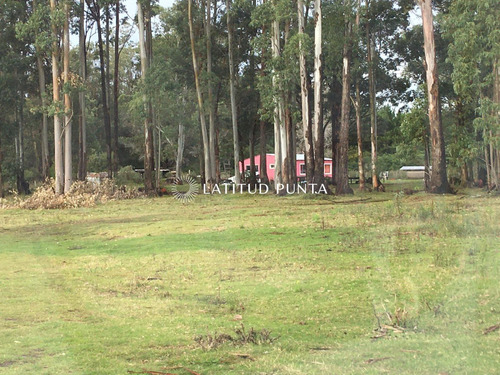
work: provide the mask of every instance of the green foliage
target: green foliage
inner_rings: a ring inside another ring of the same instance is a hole
[[[131,166],[126,166],[119,169],[115,178],[115,181],[118,186],[125,185],[137,185],[142,183],[142,179],[139,173],[135,172],[134,168]]]
[[[401,133],[406,144],[418,144],[420,145],[427,141],[428,135],[428,117],[426,109],[427,102],[420,99],[414,102],[414,106],[408,113],[404,114],[402,123],[401,124]]]
[[[500,52],[500,4],[494,0],[458,0],[451,3],[449,14],[445,18],[446,31],[451,42],[449,49],[449,60],[453,67],[452,77],[455,91],[466,102],[479,107],[478,113],[480,118],[475,119],[474,123],[479,130],[491,130],[496,135],[500,127],[500,121],[498,117],[499,103],[493,103],[493,70],[499,60]],[[498,145],[496,138],[493,143]]]
[[[103,172],[107,170],[107,157],[105,152],[101,152],[93,150],[88,154],[88,168],[89,172]]]

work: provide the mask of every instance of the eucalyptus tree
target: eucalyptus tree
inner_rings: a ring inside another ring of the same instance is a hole
[[[432,145],[431,150],[432,168],[430,186],[430,191],[434,193],[447,193],[449,189],[448,184],[446,166],[445,144],[441,117],[441,113],[439,91],[439,83],[435,49],[432,4],[431,0],[417,0],[421,9],[422,17],[424,40],[425,61],[428,102],[428,110],[431,140]]]
[[[348,143],[350,116],[350,98],[352,46],[352,5],[350,0],[345,0],[344,5],[345,31],[343,54],[342,87],[341,122],[339,136],[339,155],[336,188],[337,195],[352,194],[353,192],[349,185],[348,172],[348,155],[349,141]]]
[[[119,131],[119,73],[120,51],[120,0],[115,0],[115,24],[114,47],[114,60],[113,83],[113,139],[112,143],[113,163],[113,174],[116,175],[119,163],[118,149]]]
[[[151,0],[142,1],[138,0],[137,5],[138,12],[137,16],[138,20],[141,69],[141,77],[144,86],[151,65],[152,53],[151,16]],[[154,159],[153,124],[153,119],[151,99],[146,93],[144,87],[143,102],[145,112],[144,123],[144,180],[146,192],[151,193],[154,191],[154,181],[153,177]],[[102,49],[100,49],[100,56],[102,53]],[[103,72],[101,69],[101,76],[103,76]],[[105,92],[105,88],[103,88],[103,93]]]
[[[399,78],[397,72],[401,57],[394,53],[395,47],[400,35],[409,27],[409,12],[414,6],[414,0],[400,0],[396,1],[382,0],[366,0],[361,6],[361,16],[360,25],[365,34],[364,47],[366,51],[366,61],[367,67],[370,122],[371,176],[373,187],[376,191],[379,187],[377,163],[378,153],[378,141],[377,107],[379,101],[390,100],[392,103],[397,96],[393,94],[400,90],[405,90],[407,85],[404,78]],[[384,97],[384,92],[389,93],[390,97]]]
[[[228,39],[228,53],[229,73],[230,91],[231,113],[233,136],[234,162],[235,183],[240,185],[240,172],[239,168],[240,150],[238,132],[238,123],[236,102],[234,62],[234,51],[233,41],[234,27],[232,21],[232,8],[231,10],[232,0],[226,0],[227,23]]]
[[[323,60],[323,54],[322,45],[323,41],[322,34],[322,4],[321,0],[315,0],[314,5],[314,13],[313,17],[314,21],[314,71],[313,75],[314,85],[313,140],[314,144],[314,179],[315,183],[320,184],[324,183],[324,138],[323,115],[322,68]]]
[[[86,99],[85,90],[81,89],[79,92],[79,104],[80,112],[78,126],[78,179],[82,181],[86,179],[87,169],[87,130]],[[79,34],[79,73],[83,86],[86,86],[87,69],[86,48],[86,28],[85,5],[85,0],[80,0],[79,9],[79,26],[78,30]]]
[[[211,157],[209,133],[208,135],[205,114],[205,107],[200,80],[200,66],[198,60],[198,53],[196,49],[196,44],[193,13],[193,0],[188,0],[188,20],[190,37],[191,51],[195,85],[197,96],[199,115],[203,145],[204,165],[204,175],[205,181],[210,187],[215,181],[215,177],[212,172],[216,169],[212,167],[213,160]]]
[[[68,1],[65,1],[64,6],[63,44],[63,79],[64,85],[63,89],[64,95],[64,193],[68,193],[71,187],[73,181],[72,176],[72,120],[70,90],[71,86],[70,79],[70,34],[69,30],[70,16],[70,5]]]
[[[96,24],[98,40],[100,74],[101,90],[101,101],[104,125],[107,162],[107,168],[108,176],[112,177],[112,155],[111,132],[111,125],[109,105],[109,100],[108,79],[105,55],[105,48],[107,48],[104,42],[102,22],[102,7],[106,10],[109,5],[106,1],[98,0],[86,0],[89,13]],[[146,171],[145,176],[148,175]]]
[[[299,40],[299,55],[300,77],[301,105],[301,110],[303,132],[304,144],[304,150],[306,170],[306,179],[308,183],[312,183],[314,180],[314,171],[315,167],[312,131],[311,117],[309,105],[309,80],[306,62],[306,47],[308,44],[307,34],[305,32],[305,21],[304,0],[297,0],[297,7],[298,30]]]
[[[63,160],[62,137],[62,115],[60,110],[61,104],[60,97],[59,74],[60,76],[59,63],[60,49],[58,40],[60,32],[60,24],[56,0],[50,0],[51,18],[52,56],[52,83],[53,101],[54,123],[54,155],[55,177],[55,190],[56,194],[63,194],[64,190],[64,169]]]
[[[284,107],[279,73],[278,69],[273,69],[272,74],[272,85],[274,109],[274,136],[275,174],[274,178],[275,184],[283,184],[284,180],[283,175],[283,165],[284,155],[286,155],[286,135],[284,131]],[[279,5],[276,0],[272,0],[274,15],[271,24],[271,48],[274,65],[278,64],[279,59],[281,55],[281,35],[280,24],[281,18],[276,6]]]
[[[291,60],[296,61],[291,50],[293,46],[290,42],[292,38],[292,19],[296,19],[296,10],[290,2],[281,0],[263,1],[254,11],[252,24],[261,29],[254,39],[254,45],[261,56],[261,73],[257,80],[257,84],[261,106],[260,110],[261,120],[272,122],[273,126],[275,162],[274,177],[275,185],[282,184],[295,184],[295,127],[293,123],[293,105],[292,101],[293,93],[290,65]],[[261,155],[264,149],[261,145]],[[261,163],[261,170],[265,167]]]
[[[474,0],[456,0],[450,4],[449,11],[445,16],[444,24],[446,33],[450,40],[448,61],[453,65],[453,71],[451,76],[455,91],[466,105],[472,105],[478,115],[474,122],[478,135],[482,140],[483,152],[489,187],[499,189],[500,183],[500,125],[500,64],[500,38],[498,32],[500,28],[500,6],[497,1],[489,0],[482,1]]]
[[[358,167],[359,181],[359,191],[365,191],[365,173],[363,155],[362,116],[362,105],[360,89],[360,78],[358,73],[356,74],[355,81],[355,95],[354,104],[356,120],[357,146]],[[361,0],[357,0],[355,23],[355,28],[354,33],[356,42],[359,46],[360,38]],[[362,60],[357,58],[355,64],[359,74],[360,62]]]

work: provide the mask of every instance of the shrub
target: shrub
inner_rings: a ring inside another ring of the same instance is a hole
[[[142,183],[142,179],[140,175],[136,172],[134,170],[132,166],[126,166],[122,168],[117,172],[115,179],[117,185],[135,185],[140,184]]]

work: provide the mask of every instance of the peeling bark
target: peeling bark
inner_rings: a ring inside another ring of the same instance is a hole
[[[52,43],[52,73],[53,95],[53,102],[56,107],[56,110],[54,116],[54,153],[55,175],[55,193],[58,195],[62,194],[64,190],[64,169],[63,165],[62,142],[61,138],[62,134],[61,117],[58,107],[60,104],[59,77],[59,52],[57,27],[55,23],[52,23],[51,30],[53,40]],[[56,8],[56,0],[50,0],[51,12],[55,14]]]
[[[315,183],[320,184],[324,183],[324,133],[323,124],[322,101],[322,21],[321,0],[315,0],[314,16],[315,24],[314,55],[314,110],[313,129],[314,151],[314,179]]]
[[[430,188],[430,192],[435,193],[447,193],[449,190],[447,178],[446,164],[445,145],[441,117],[438,74],[435,51],[434,33],[432,7],[432,0],[419,0],[422,16],[424,40],[424,47],[426,66],[426,74],[428,101],[429,106],[428,111],[430,127],[431,143],[431,152],[432,166]]]
[[[69,75],[70,55],[69,22],[70,18],[69,3],[65,2],[64,6],[65,16],[63,42],[63,79],[65,88],[64,93],[64,171],[64,193],[68,193],[71,187],[73,181],[72,174],[72,113],[70,92],[68,91],[70,87]]]
[[[143,100],[146,113],[146,117],[144,121],[145,153],[144,158],[144,174],[145,188],[146,192],[150,193],[154,191],[154,181],[153,177],[154,155],[153,131],[152,122],[152,107],[150,98],[144,92]],[[150,61],[151,59],[149,46],[152,41],[144,36],[148,33],[145,27],[145,17],[140,0],[138,2],[138,16],[139,36],[139,40],[141,63],[141,78],[144,84],[150,65]],[[145,16],[149,18],[149,11]]]
[[[79,138],[78,179],[83,182],[86,179],[87,167],[87,158],[86,135],[86,100],[84,91],[79,91],[79,105],[80,109],[79,124]],[[85,38],[86,40],[85,31],[85,0],[80,0],[80,13],[79,36],[79,58],[80,68],[79,73],[84,85],[86,82],[86,59]]]
[[[349,187],[348,170],[348,139],[349,131],[350,109],[350,73],[352,41],[352,24],[348,17],[350,16],[346,11],[345,30],[345,38],[343,50],[342,90],[341,119],[341,123],[339,135],[339,142],[340,146],[339,153],[339,168],[337,172],[337,176],[336,195],[353,194],[353,190]],[[350,7],[350,2],[349,0],[346,7]]]
[[[314,180],[314,155],[312,131],[312,126],[310,121],[309,98],[309,93],[306,64],[305,53],[302,41],[303,40],[299,39],[299,57],[300,73],[302,121],[304,144],[304,148],[306,171],[306,181],[311,184]],[[304,4],[303,0],[297,0],[298,12],[298,31],[301,36],[305,35],[304,32],[305,25],[304,24]]]

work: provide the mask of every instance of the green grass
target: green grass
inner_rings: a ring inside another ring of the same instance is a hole
[[[500,322],[499,260],[500,199],[472,190],[458,196],[401,195],[401,184],[388,184],[388,193],[366,193],[347,198],[299,196],[280,198],[273,196],[199,196],[192,204],[183,204],[170,197],[112,202],[93,208],[50,211],[2,210],[0,216],[0,374],[124,374],[146,370],[189,375],[184,367],[201,374],[496,374],[500,365],[499,330],[483,335],[484,330]],[[235,345],[228,341],[213,349],[202,348],[194,339],[198,336],[225,334],[233,336],[242,323],[246,330],[270,330],[273,343]],[[413,188],[416,183],[409,181],[403,186]]]

